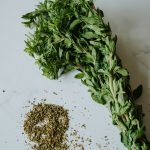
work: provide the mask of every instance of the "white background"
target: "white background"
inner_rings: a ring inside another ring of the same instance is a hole
[[[21,16],[26,13],[33,10],[38,1],[34,0],[0,0],[0,150],[27,150],[28,147],[25,143],[26,136],[22,135],[23,130],[22,126],[25,113],[30,109],[23,107],[30,104],[27,104],[29,100],[33,101],[34,97],[38,103],[41,99],[46,98],[48,102],[63,105],[70,110],[70,114],[72,118],[70,122],[70,126],[78,129],[81,135],[85,134],[86,137],[92,136],[92,142],[91,146],[84,144],[86,150],[117,150],[126,150],[120,141],[119,130],[111,124],[111,120],[110,115],[106,108],[92,101],[86,87],[82,86],[79,80],[73,78],[74,72],[62,77],[62,78],[57,81],[51,81],[41,75],[41,71],[39,71],[38,66],[34,65],[34,60],[23,51],[25,47],[24,41],[25,39],[25,35],[29,30],[25,29],[21,23],[22,21]],[[150,0],[128,0],[124,1],[116,0],[98,0],[94,3],[104,11],[105,17],[105,21],[110,23],[113,33],[118,35],[118,53],[121,58],[123,63],[128,69],[131,75],[131,84],[134,89],[139,83],[142,83],[144,87],[144,91],[142,96],[137,102],[143,104],[143,110],[145,113],[144,121],[147,128],[146,133],[150,141],[150,63]],[[85,123],[87,127],[84,130],[75,126],[75,125],[80,123]],[[105,140],[104,136],[108,136],[109,144]],[[95,143],[99,143],[102,148],[98,148]],[[54,92],[58,93],[58,95],[52,94]],[[7,92],[3,92],[4,89]]]

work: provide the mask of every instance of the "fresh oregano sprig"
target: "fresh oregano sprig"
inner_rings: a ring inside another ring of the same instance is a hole
[[[116,53],[116,47],[117,37],[112,35],[109,24],[104,23],[103,18],[104,16],[102,11],[95,8],[93,2],[90,0],[46,0],[40,3],[34,11],[23,16],[24,22],[26,26],[35,30],[34,34],[28,34],[28,37],[26,41],[26,47],[25,51],[35,58],[36,62],[40,67],[44,75],[51,79],[57,79],[61,75],[75,69],[81,71],[75,77],[81,80],[84,85],[88,86],[92,98],[97,102],[108,106],[112,114],[112,121],[120,130],[121,140],[129,150],[149,150],[150,146],[145,134],[145,128],[143,124],[141,107],[136,105],[134,102],[141,94],[142,87],[137,88],[133,93],[129,84],[129,73],[122,65],[120,60]]]

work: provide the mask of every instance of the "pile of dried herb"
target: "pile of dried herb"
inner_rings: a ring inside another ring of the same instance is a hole
[[[120,130],[121,140],[129,150],[146,150],[150,149],[149,143],[145,135],[145,128],[143,124],[141,108],[133,102],[141,95],[141,88],[136,89],[133,93],[130,87],[129,82],[129,72],[122,66],[121,62],[116,53],[116,48],[117,36],[113,37],[111,31],[109,24],[104,23],[103,18],[103,12],[99,9],[95,8],[92,0],[44,0],[44,2],[40,2],[35,10],[23,16],[25,20],[24,24],[30,28],[34,28],[35,30],[34,34],[29,34],[26,43],[26,47],[25,51],[35,58],[36,62],[40,67],[44,75],[51,79],[57,79],[60,75],[77,68],[81,72],[74,77],[81,79],[83,84],[89,87],[89,91],[93,99],[97,102],[108,106],[112,114],[112,121]]]
[[[66,110],[61,106],[49,104],[40,103],[38,104],[33,106],[33,109],[28,113],[24,122],[24,130],[30,140],[36,144],[33,147],[34,150],[67,150],[68,148],[66,141],[66,134],[65,134],[69,126],[68,111]]]

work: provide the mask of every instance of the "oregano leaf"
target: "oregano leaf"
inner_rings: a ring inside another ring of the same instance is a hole
[[[80,79],[82,79],[84,77],[84,73],[79,73],[75,75],[75,78]]]
[[[133,98],[136,100],[137,99],[142,95],[143,87],[144,86],[140,85],[135,89],[133,91]]]

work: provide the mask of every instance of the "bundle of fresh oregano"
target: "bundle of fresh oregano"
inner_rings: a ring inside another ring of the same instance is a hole
[[[45,0],[44,2],[40,3],[34,11],[23,16],[24,22],[26,26],[35,30],[33,34],[29,34],[26,43],[26,47],[25,51],[35,58],[36,62],[42,70],[44,75],[51,79],[56,79],[61,75],[75,69],[81,71],[75,77],[79,79],[88,87],[92,97],[98,103],[107,105],[112,113],[112,120],[114,125],[117,125],[120,130],[121,140],[129,150],[149,150],[150,148],[149,143],[144,133],[145,129],[142,119],[141,107],[137,106],[133,101],[140,96],[142,87],[140,86],[132,93],[129,83],[129,72],[122,66],[121,62],[116,53],[116,45],[117,37],[112,35],[109,24],[105,24],[103,20],[103,12],[100,10],[95,8],[93,2],[90,0]]]

